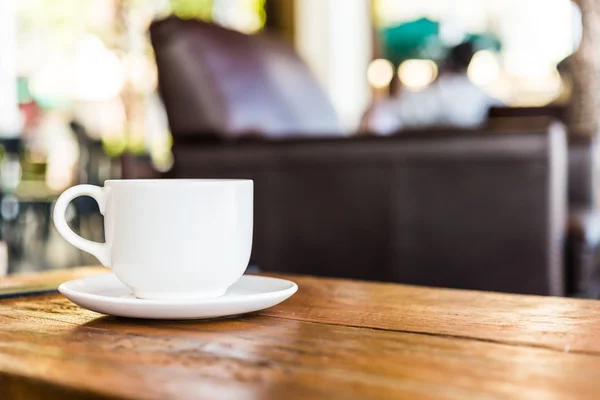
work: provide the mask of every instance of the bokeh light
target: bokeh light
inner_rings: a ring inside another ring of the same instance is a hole
[[[481,86],[488,85],[498,78],[500,71],[500,66],[498,58],[496,54],[488,50],[481,50],[476,53],[469,65],[467,73],[470,79],[475,83]]]
[[[265,7],[265,0],[213,0],[212,9],[212,17],[215,22],[226,27],[246,33],[254,33],[263,28],[266,20]]]
[[[109,50],[99,38],[93,35],[88,34],[78,41],[76,45],[75,56],[73,62],[73,97],[78,100],[92,101],[105,100],[119,96],[125,81],[125,70],[121,61],[115,53]]]
[[[447,46],[453,45],[464,39],[461,35],[461,31],[473,34],[489,34],[497,38],[501,43],[497,60],[493,61],[489,54],[484,55],[474,63],[469,74],[472,80],[487,92],[511,106],[537,106],[547,104],[555,98],[556,88],[560,86],[553,70],[558,63],[571,54],[578,47],[582,34],[581,12],[576,2],[568,0],[464,0],[452,3],[447,0],[426,0],[415,2],[392,0],[373,0],[374,18],[378,29],[382,30],[424,18],[440,22],[439,30],[440,40]]]
[[[407,60],[401,63],[398,69],[398,76],[403,85],[407,87],[408,89],[416,91],[421,90],[425,88],[434,81],[437,76],[438,71],[437,66],[432,60],[421,60],[413,59],[411,60]]]
[[[394,74],[394,67],[392,63],[388,60],[384,59],[377,59],[372,61],[368,67],[367,72],[367,78],[370,85],[375,88],[378,89],[384,88],[388,86],[393,78]]]

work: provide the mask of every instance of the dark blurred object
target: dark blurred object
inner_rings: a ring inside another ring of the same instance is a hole
[[[226,137],[238,137],[250,133],[266,136],[326,136],[339,135],[339,121],[327,96],[317,83],[306,66],[292,49],[284,44],[263,36],[249,36],[214,25],[197,21],[171,17],[151,24],[150,32],[158,68],[160,92],[166,108],[172,133],[179,136],[218,133]]]
[[[598,142],[596,136],[577,134],[573,133],[568,136],[568,179],[569,187],[568,194],[569,206],[574,209],[584,209],[595,210],[597,207],[597,192],[598,188],[597,169],[597,160]]]
[[[249,178],[255,181],[255,231],[252,261],[264,270],[389,281],[436,286],[537,294],[566,295],[569,291],[565,277],[568,267],[563,264],[567,191],[566,186],[566,145],[564,127],[542,119],[525,130],[514,128],[475,131],[458,130],[406,132],[392,137],[356,137],[349,139],[265,141],[250,140],[232,144],[211,144],[186,136],[174,136],[175,176],[182,178]]]
[[[565,255],[567,259],[567,265],[572,266],[567,271],[569,292],[572,296],[591,298],[600,298],[600,212],[598,208],[597,192],[599,188],[597,175],[598,171],[597,157],[598,149],[597,134],[593,132],[583,132],[571,130],[568,136],[568,230]],[[569,108],[565,106],[546,106],[544,107],[497,107],[490,110],[490,120],[492,124],[504,124],[523,125],[528,119],[522,117],[539,116],[544,115],[559,119],[569,126]]]
[[[452,71],[460,73],[466,73],[467,70],[475,53],[474,45],[470,42],[465,42],[451,48],[449,52],[448,56],[446,60],[446,68]]]
[[[574,295],[582,297],[600,298],[600,215],[597,198],[598,185],[597,172],[598,168],[596,160],[598,151],[596,135],[570,134],[569,139],[568,155],[569,161],[568,189],[569,213],[567,251],[566,255],[569,264],[578,266],[570,271],[569,281]]]
[[[294,0],[265,0],[266,23],[264,29],[270,35],[276,36],[281,38],[291,45],[294,43],[295,29],[295,7]]]
[[[567,264],[578,266],[567,271],[567,277],[569,285],[572,288],[571,295],[576,297],[591,298],[600,298],[600,272],[598,262],[600,258],[600,213],[594,210],[587,208],[571,209],[569,213],[568,226],[568,239],[566,249],[566,256]]]
[[[21,137],[0,139],[3,152],[1,159],[0,176],[1,187],[0,198],[0,277],[4,271],[10,273],[17,271],[37,269],[47,269],[49,264],[46,258],[46,246],[50,235],[51,225],[51,211],[54,198],[47,188],[44,181],[32,181],[24,179],[27,175],[35,177],[34,170],[39,166],[32,163],[24,156],[25,142]]]
[[[6,255],[8,259],[8,273],[21,272],[29,270],[44,270],[49,268],[50,264],[46,258],[46,248],[49,239],[51,227],[51,213],[54,198],[24,198],[10,195],[3,197],[0,205],[2,220],[2,228],[7,247]]]
[[[77,139],[79,150],[78,176],[77,177],[78,183],[86,183],[96,185],[101,185],[110,176],[107,176],[106,169],[110,170],[110,161],[103,148],[102,141],[93,139],[90,135],[88,135],[84,126],[76,121],[71,121],[70,126]]]
[[[552,117],[568,125],[568,107],[564,105],[546,105],[548,106],[534,107],[519,107],[497,106],[491,107],[488,114],[488,118],[505,118],[510,117],[514,118],[519,117]]]
[[[11,270],[11,260],[14,254],[20,252],[19,244],[23,242],[17,242],[13,240],[17,233],[21,233],[16,231],[14,222],[19,211],[19,204],[17,198],[14,194],[21,181],[21,175],[22,171],[21,158],[23,147],[23,140],[19,136],[15,137],[4,137],[0,138],[0,278]]]
[[[167,175],[157,170],[153,165],[151,156],[146,154],[144,155],[140,155],[126,152],[120,156],[121,166],[121,179],[158,179],[167,177]]]
[[[1,145],[6,153],[20,154],[23,148],[23,140],[19,137],[2,137],[0,140],[0,147]]]

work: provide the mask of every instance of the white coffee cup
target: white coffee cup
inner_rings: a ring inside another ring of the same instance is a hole
[[[242,276],[249,262],[252,244],[253,216],[253,182],[249,180],[200,180],[107,180],[103,188],[91,185],[79,185],[66,190],[57,200],[54,210],[54,222],[59,233],[72,245],[95,256],[104,265],[112,269],[116,276],[131,289],[136,297],[147,299],[194,299],[219,297]],[[98,243],[83,238],[74,233],[67,224],[65,214],[68,204],[78,196],[90,196],[96,200],[104,217],[106,243]]]

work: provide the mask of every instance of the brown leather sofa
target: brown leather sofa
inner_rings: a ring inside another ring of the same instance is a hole
[[[260,141],[214,144],[175,139],[175,176],[185,178],[249,178],[255,180],[255,229],[252,261],[264,270],[400,282],[427,285],[524,293],[564,295],[567,291],[563,258],[564,223],[566,211],[566,152],[564,130],[557,125],[527,132],[491,132],[416,133],[387,138],[367,138],[265,142]]]
[[[160,87],[174,137],[175,167],[171,176],[186,178],[249,178],[255,180],[255,228],[252,261],[264,270],[389,281],[449,287],[556,295],[572,294],[579,284],[570,281],[580,266],[565,263],[567,204],[567,147],[564,127],[542,118],[527,124],[527,129],[497,123],[479,131],[452,130],[404,133],[389,138],[369,137],[272,140],[244,139],[230,140],[252,132],[268,133],[280,136],[336,134],[337,119],[328,100],[298,57],[290,50],[262,37],[249,37],[204,23],[170,18],[153,24],[150,31],[158,66]]]

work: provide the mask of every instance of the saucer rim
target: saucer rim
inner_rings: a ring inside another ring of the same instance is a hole
[[[242,280],[269,280],[280,281],[290,285],[289,287],[279,290],[241,295],[233,297],[226,294],[220,297],[204,299],[158,299],[122,298],[114,297],[77,290],[71,288],[68,286],[81,281],[100,280],[109,277],[119,280],[114,273],[110,272],[104,274],[85,277],[67,281],[58,286],[58,291],[70,300],[70,297],[84,297],[91,300],[117,304],[134,304],[139,305],[142,303],[148,305],[162,305],[171,304],[175,305],[182,304],[222,305],[231,302],[235,303],[240,301],[241,298],[264,299],[268,299],[274,295],[279,296],[284,295],[288,298],[297,292],[298,288],[297,284],[291,280],[273,277],[257,275],[244,275],[237,281],[232,286]]]

